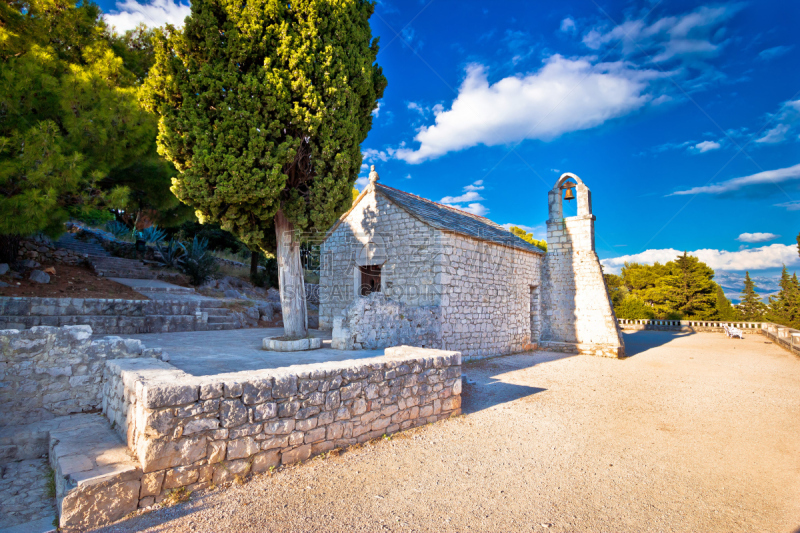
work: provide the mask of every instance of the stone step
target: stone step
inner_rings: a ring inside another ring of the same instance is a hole
[[[222,316],[227,317],[229,314],[229,309],[222,307],[207,307],[203,306],[205,307],[201,307],[201,311],[207,313],[209,318]]]
[[[238,325],[232,322],[221,322],[219,323],[210,323],[206,326],[208,331],[219,331],[226,330],[239,329]]]
[[[207,323],[210,324],[214,324],[225,323],[229,322],[229,319],[227,314],[223,315],[219,315],[213,316],[209,315]]]
[[[138,461],[131,456],[126,445],[111,427],[107,419],[101,415],[93,416],[71,427],[52,431],[49,439],[50,463],[55,473],[56,499],[62,528],[78,528],[83,530],[112,522],[136,510],[139,505],[142,471]]]

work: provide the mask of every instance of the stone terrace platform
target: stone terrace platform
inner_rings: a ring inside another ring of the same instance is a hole
[[[160,347],[168,354],[170,364],[191,375],[200,376],[250,370],[271,369],[295,365],[369,358],[384,355],[385,349],[346,351],[331,349],[331,332],[309,330],[311,335],[323,339],[323,349],[298,352],[277,352],[267,351],[262,348],[262,338],[282,335],[283,328],[257,328],[240,330],[181,332],[177,333],[126,335],[127,338],[139,339],[147,346]]]

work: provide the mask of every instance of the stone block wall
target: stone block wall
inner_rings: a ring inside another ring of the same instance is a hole
[[[439,294],[433,271],[434,259],[440,248],[441,233],[413,217],[372,189],[355,207],[326,239],[321,248],[319,329],[332,329],[333,319],[341,314],[356,298],[356,281],[354,271],[358,265],[382,265],[382,292],[392,299],[410,306],[427,306],[439,304]]]
[[[43,326],[90,325],[96,334],[130,334],[175,331],[191,331],[207,329],[208,315],[202,311],[203,301],[171,300],[125,300],[121,299],[0,297],[0,328],[21,329]]]
[[[436,282],[441,284],[442,349],[459,351],[468,358],[507,354],[535,349],[538,340],[536,316],[540,311],[531,305],[537,305],[542,263],[544,253],[525,251],[498,243],[473,239],[455,234],[446,234],[442,240],[442,251],[437,255],[434,269]]]
[[[401,345],[406,345],[427,348],[441,348],[441,308],[437,306],[412,307],[388,298],[381,293],[372,293],[369,297],[359,298],[345,309],[343,315],[334,319],[332,348],[343,350],[384,348]]]
[[[237,475],[265,471],[274,466],[305,460],[311,456],[459,414],[461,403],[461,355],[457,352],[398,347],[388,349],[383,357],[198,377],[190,376],[160,361],[122,360],[110,362],[106,369],[106,413],[120,429],[123,418],[128,446],[138,459],[142,470],[140,507],[162,500],[170,490],[185,486],[192,490],[231,480]]]
[[[146,350],[141,341],[111,337],[99,340],[91,340],[92,330],[89,326],[42,327],[25,330],[0,330],[0,410],[3,414],[0,418],[0,426],[10,426],[36,422],[70,414],[98,410],[102,401],[102,380],[106,360],[120,358],[155,357],[162,355],[160,350]]]
[[[57,249],[49,239],[43,237],[39,238],[32,238],[21,241],[17,257],[21,260],[31,260],[43,263],[51,263],[71,265],[78,265],[83,263],[87,260],[84,255],[71,250]]]

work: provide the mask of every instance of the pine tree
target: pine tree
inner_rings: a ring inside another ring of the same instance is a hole
[[[521,228],[516,226],[512,226],[509,231],[515,235],[529,243],[530,243],[546,252],[547,250],[547,244],[545,240],[539,240],[534,238],[532,233],[527,232]]]
[[[781,276],[779,293],[775,296],[770,297],[769,302],[768,311],[766,315],[767,320],[786,326],[792,327],[796,324],[798,317],[798,309],[797,305],[798,299],[796,280],[796,273],[793,279],[789,275],[786,267],[784,264]]]
[[[169,26],[155,37],[155,64],[145,82],[144,104],[160,116],[158,143],[160,153],[174,163],[179,172],[171,189],[181,201],[195,208],[200,221],[218,222],[248,245],[266,251],[277,250],[285,335],[300,338],[308,333],[300,253],[300,233],[327,230],[352,204],[351,192],[362,162],[360,146],[372,126],[372,113],[387,83],[376,61],[378,39],[372,40],[369,22],[375,4],[362,0],[251,0],[241,3],[218,0],[194,0],[182,30]]]
[[[748,271],[746,274],[741,301],[739,305],[739,311],[743,320],[756,322],[762,321],[767,310],[766,306],[755,291],[755,284],[750,277]]]
[[[686,252],[667,265],[670,269],[670,274],[661,279],[661,288],[666,290],[666,298],[669,308],[685,317],[701,319],[715,319],[717,315],[717,308],[716,285],[713,281],[714,271],[694,256],[689,256]]]
[[[739,318],[737,310],[732,305],[725,295],[721,286],[717,285],[716,288],[716,299],[717,319],[723,321],[733,321]]]
[[[98,7],[94,3],[63,0],[12,0],[0,3],[0,257],[0,261],[14,261],[20,237],[39,232],[54,234],[61,232],[68,208],[105,199],[110,204],[124,202],[123,190],[102,191],[97,182],[115,167],[128,164],[135,158],[152,149],[156,131],[156,120],[138,106],[136,78],[113,51]]]

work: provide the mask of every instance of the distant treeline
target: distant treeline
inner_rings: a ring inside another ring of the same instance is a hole
[[[715,271],[695,257],[685,253],[665,264],[644,265],[635,263],[626,263],[619,275],[605,274],[606,280],[617,318],[630,319],[669,319],[724,320],[769,321],[792,327],[800,327],[800,284],[796,274],[790,277],[785,267],[782,273],[779,294],[770,298],[769,306],[763,303],[755,290],[755,284],[747,272],[740,304],[733,306],[725,296],[722,288],[713,279]]]

